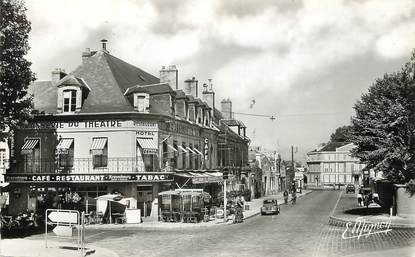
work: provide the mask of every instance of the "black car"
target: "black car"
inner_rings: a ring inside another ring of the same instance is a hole
[[[355,186],[352,184],[348,184],[346,187],[346,193],[352,192],[350,193],[355,193]]]
[[[280,210],[278,203],[276,199],[266,199],[263,201],[263,205],[261,208],[261,215],[270,214],[277,214],[281,211]]]

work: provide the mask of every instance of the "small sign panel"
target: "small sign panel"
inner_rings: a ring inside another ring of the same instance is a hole
[[[49,219],[53,222],[60,223],[77,224],[78,222],[78,213],[74,212],[66,212],[52,211],[48,216]]]

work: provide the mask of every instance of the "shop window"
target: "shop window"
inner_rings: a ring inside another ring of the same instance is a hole
[[[76,108],[76,90],[64,90],[63,93],[63,112],[75,112]]]
[[[108,149],[107,138],[101,138],[93,138],[92,147],[91,146],[91,151],[93,162],[93,167],[96,168],[103,167],[107,167],[108,163]]]

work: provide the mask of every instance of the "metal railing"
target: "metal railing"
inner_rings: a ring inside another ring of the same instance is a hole
[[[150,172],[155,171],[153,167],[144,164],[143,160],[136,158],[107,158],[104,160],[97,161],[92,158],[71,158],[64,161],[60,161],[53,159],[33,159],[17,160],[13,162],[10,162],[10,166],[6,173],[10,174],[14,174],[18,173],[23,174],[56,173],[70,174],[71,173],[117,173],[140,172]]]

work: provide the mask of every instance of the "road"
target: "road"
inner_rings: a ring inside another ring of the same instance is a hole
[[[126,230],[116,231],[102,231],[90,236],[88,241],[93,244],[112,249],[121,256],[207,256],[310,256],[318,244],[321,236],[321,232],[327,223],[328,216],[337,200],[338,192],[316,191],[299,200],[297,205],[282,206],[280,216],[258,216],[247,220],[241,224],[218,226],[213,227],[175,230],[154,230],[148,229],[137,231]]]
[[[415,245],[415,229],[393,230],[387,234],[372,235],[368,238],[352,239],[345,240],[341,238],[344,228],[327,225],[328,217],[338,199],[339,191],[315,191],[298,200],[297,205],[282,205],[280,214],[276,216],[258,216],[248,219],[243,224],[223,225],[218,225],[210,227],[198,227],[177,229],[155,228],[140,228],[105,230],[87,230],[87,243],[113,250],[120,256],[141,256],[145,257],[156,256],[167,256],[171,257],[180,256],[188,257],[221,256],[277,256],[281,257],[288,256],[343,256],[360,254],[370,252],[394,249]]]

